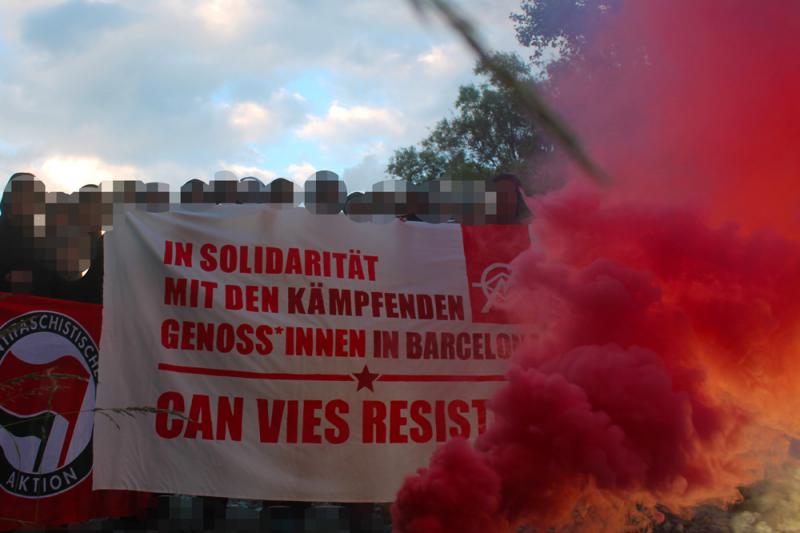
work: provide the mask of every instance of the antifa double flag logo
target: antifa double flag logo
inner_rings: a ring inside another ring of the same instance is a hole
[[[527,225],[509,226],[489,226],[462,226],[462,235],[463,239],[473,323],[512,323],[516,318],[508,311],[513,308],[516,297],[509,289],[512,272],[511,264],[516,257],[532,245]]]
[[[0,424],[6,431],[19,438],[36,437],[39,441],[33,465],[23,465],[22,454],[24,447],[18,447],[5,456],[17,454],[19,466],[36,473],[41,471],[44,453],[57,420],[65,420],[66,432],[57,457],[57,468],[64,465],[88,384],[89,373],[74,357],[63,356],[50,363],[32,364],[20,359],[9,349],[0,364],[0,379],[7,384],[6,389],[7,394],[0,409]]]
[[[40,498],[66,491],[91,473],[91,441],[96,374],[97,348],[92,338],[80,324],[68,316],[50,311],[36,311],[18,316],[0,327],[0,447],[0,487],[11,494],[29,498]]]

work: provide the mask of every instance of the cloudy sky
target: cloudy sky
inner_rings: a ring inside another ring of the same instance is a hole
[[[167,182],[176,187],[192,177],[208,180],[221,170],[268,179],[283,176],[301,183],[315,170],[332,170],[344,178],[350,190],[363,190],[382,178],[386,162],[394,149],[419,141],[436,121],[450,111],[458,85],[472,81],[473,58],[454,34],[436,20],[422,21],[405,0],[0,0],[0,186],[16,171],[33,172],[47,183],[48,189],[71,192],[81,185],[115,177]],[[486,42],[494,49],[525,52],[516,43],[509,13],[519,8],[519,0],[458,0],[453,2],[480,23]]]

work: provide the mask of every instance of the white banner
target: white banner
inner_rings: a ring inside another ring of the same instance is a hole
[[[103,408],[157,406],[157,415],[97,417],[95,424],[95,464],[94,487],[274,500],[343,501],[391,501],[405,476],[426,464],[436,445],[457,435],[473,440],[486,425],[486,401],[502,381],[508,357],[523,337],[503,315],[510,261],[529,245],[527,228],[519,226],[464,227],[395,221],[384,225],[353,222],[343,216],[315,216],[302,209],[282,210],[256,205],[236,205],[164,213],[128,212],[105,238],[104,308],[97,406]]]

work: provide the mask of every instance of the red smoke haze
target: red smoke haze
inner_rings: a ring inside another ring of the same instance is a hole
[[[592,156],[612,175],[613,185],[597,190],[575,175],[563,190],[532,201],[537,245],[515,261],[515,289],[525,295],[517,309],[540,338],[517,353],[507,383],[491,402],[495,419],[473,447],[458,440],[440,447],[427,468],[406,480],[394,507],[395,531],[408,533],[508,531],[522,522],[540,527],[568,525],[588,531],[618,531],[653,516],[656,502],[678,512],[703,501],[731,501],[737,497],[736,486],[759,479],[763,466],[785,454],[789,437],[799,435],[800,375],[800,165],[800,3],[698,0],[684,2],[660,1],[626,2],[607,28],[593,39],[586,70],[559,74],[557,105],[577,130]],[[619,66],[609,66],[607,52],[613,45]]]

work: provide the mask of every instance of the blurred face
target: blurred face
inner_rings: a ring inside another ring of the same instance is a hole
[[[516,222],[516,217],[518,205],[518,198],[515,184],[509,180],[498,180],[495,184],[497,203],[497,223],[504,224],[512,223]]]
[[[43,214],[45,210],[45,192],[43,182],[28,180],[15,180],[10,183],[10,189],[6,193],[10,200],[4,197],[4,201],[9,203],[3,206],[7,211],[6,216],[10,217],[18,224],[31,223],[33,215]]]

